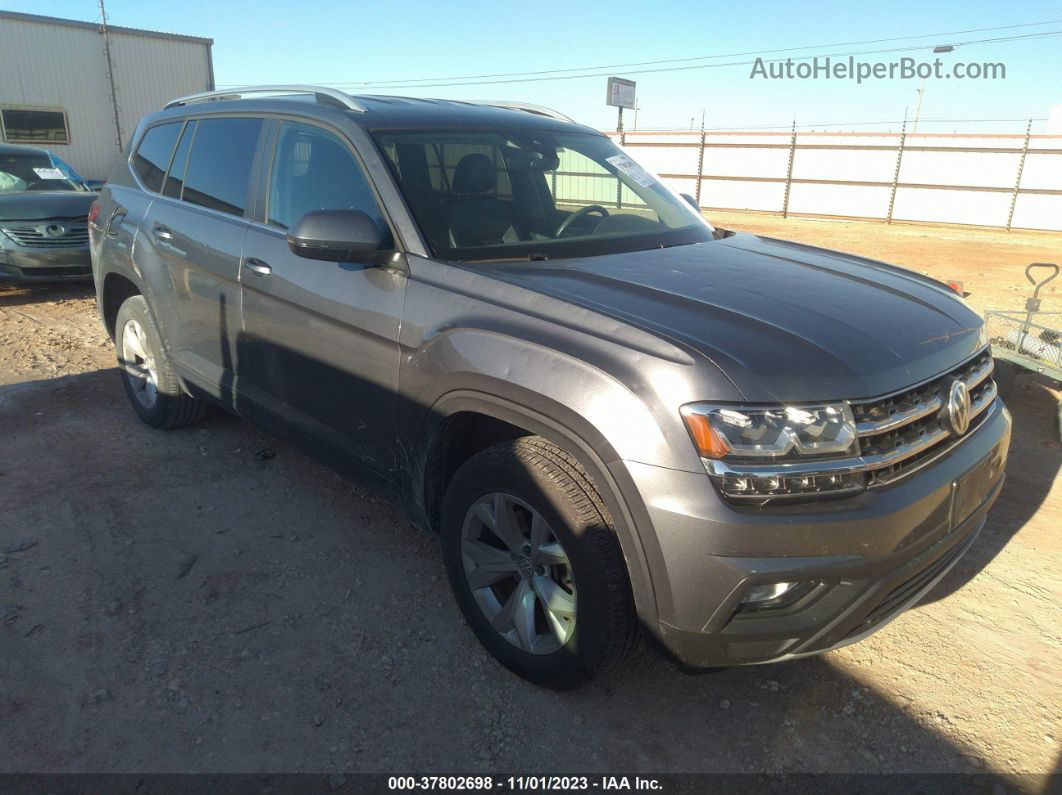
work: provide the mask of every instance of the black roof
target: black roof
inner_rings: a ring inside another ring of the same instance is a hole
[[[322,101],[311,95],[300,95],[236,98],[194,102],[164,111],[158,117],[242,110],[253,112],[291,112],[293,102],[304,108],[308,105],[325,113],[344,112],[351,121],[369,129],[432,129],[462,127],[477,129],[503,128],[536,129],[564,132],[601,133],[589,127],[536,112],[485,105],[469,101],[375,95],[350,95],[356,102],[365,108],[364,112],[342,108],[338,102]]]

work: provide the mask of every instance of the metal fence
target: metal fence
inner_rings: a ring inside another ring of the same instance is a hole
[[[1031,135],[1031,124],[1024,134],[930,133],[909,134],[904,130],[886,133],[705,131],[608,133],[637,160],[681,192],[695,196],[704,209],[758,210],[777,214],[864,220],[936,222],[996,227],[1062,231],[1062,135]],[[605,196],[602,175],[571,169],[561,162],[554,194],[577,204],[608,199],[613,206],[635,197]]]

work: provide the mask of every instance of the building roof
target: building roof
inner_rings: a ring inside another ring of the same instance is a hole
[[[0,19],[7,19],[89,29],[95,31],[100,30],[100,24],[95,22],[88,22],[12,11],[0,10]],[[213,46],[213,39],[201,37],[124,27],[108,24],[108,30],[112,32],[155,38],[199,43]]]

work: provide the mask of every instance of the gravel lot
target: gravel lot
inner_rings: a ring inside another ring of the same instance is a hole
[[[1009,479],[978,543],[924,603],[861,644],[806,661],[688,676],[646,651],[620,673],[584,691],[557,695],[514,679],[482,652],[449,595],[435,541],[408,525],[396,509],[291,448],[218,411],[191,429],[166,434],[143,427],[129,409],[88,287],[0,289],[0,767],[0,772],[550,772],[991,772],[1023,790],[1047,786],[1042,774],[1062,771],[1062,656],[1060,652],[1062,453],[1053,425],[1059,393],[1045,378],[1022,374],[1004,380],[1004,394],[1016,420]],[[1021,269],[1028,261],[1060,261],[1062,236],[718,215],[723,225],[845,249],[891,260],[939,277],[963,279],[974,307],[1020,308],[1025,291]],[[1062,309],[1054,289],[1046,293],[1045,309]]]

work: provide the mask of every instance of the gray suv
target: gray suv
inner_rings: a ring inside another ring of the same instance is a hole
[[[1002,485],[1011,424],[992,377],[993,365],[980,319],[947,287],[902,268],[814,247],[720,230],[600,134],[550,110],[529,105],[360,96],[306,86],[264,86],[181,98],[143,120],[102,194],[90,234],[101,319],[114,340],[131,406],[147,425],[169,429],[193,422],[211,402],[310,448],[336,466],[378,484],[424,529],[438,535],[452,590],[473,632],[500,662],[526,679],[556,688],[575,687],[621,663],[644,637],[689,669],[792,659],[855,643],[918,601],[974,542]]]

